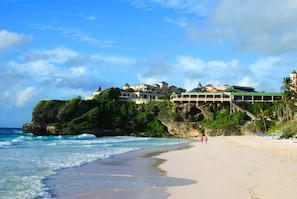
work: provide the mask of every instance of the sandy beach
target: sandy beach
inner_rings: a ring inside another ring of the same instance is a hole
[[[210,137],[207,144],[201,144],[198,140],[191,143],[192,147],[188,149],[166,152],[157,157],[166,160],[163,164],[159,165],[161,169],[167,172],[167,176],[172,177],[190,179],[197,181],[197,183],[181,186],[166,187],[169,194],[169,199],[180,199],[182,198],[193,199],[274,199],[286,198],[287,199],[297,199],[297,143],[290,143],[289,140],[278,140],[266,137],[242,136],[234,137]]]
[[[82,166],[60,170],[54,175],[50,176],[45,180],[45,184],[49,187],[51,196],[56,199],[124,199],[163,199],[168,198],[167,187],[176,186],[180,186],[197,183],[196,181],[188,179],[182,179],[166,176],[162,170],[156,168],[157,165],[162,162],[160,159],[155,158],[155,155],[164,152],[177,150],[181,147],[185,146],[185,144],[175,145],[149,148],[135,151],[115,156],[116,157],[96,161]]]
[[[128,199],[132,198],[139,199],[180,199],[184,198],[189,199],[291,199],[297,198],[297,143],[291,143],[287,140],[278,140],[265,137],[243,136],[232,136],[230,137],[210,137],[207,144],[194,140],[187,145],[151,148],[120,155],[113,158],[94,162],[80,167],[67,169],[60,171],[46,180],[46,184],[52,189],[52,197],[59,199],[72,198],[81,199],[85,198],[104,199]]]

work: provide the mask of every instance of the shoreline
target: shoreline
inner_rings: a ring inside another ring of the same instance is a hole
[[[191,143],[192,147],[185,150],[172,151],[161,154],[156,157],[167,160],[162,164],[159,167],[167,172],[168,176],[172,177],[190,179],[197,181],[199,183],[182,186],[168,187],[167,188],[169,194],[168,199],[179,199],[187,196],[187,199],[218,199],[277,199],[281,198],[294,199],[297,195],[296,182],[297,184],[297,176],[296,172],[297,164],[297,144],[291,143],[287,140],[277,140],[265,137],[247,136],[232,136],[228,137],[210,137],[208,144],[201,144],[199,141]]]
[[[119,198],[124,199],[134,198],[153,199],[163,199],[168,198],[167,187],[191,184],[196,182],[192,180],[172,177],[168,177],[158,166],[163,163],[163,160],[157,158],[158,155],[166,152],[178,150],[181,148],[187,147],[191,143],[182,144],[148,148],[117,155],[111,158],[99,160],[79,167],[63,169],[56,172],[58,173],[49,177],[43,181],[47,186],[53,198],[73,199],[94,198],[98,199],[102,198],[107,199],[115,199]]]
[[[277,140],[265,137],[247,136],[228,136],[224,137],[209,137],[208,143],[201,144],[198,139],[194,139],[188,143],[168,146],[148,148],[130,152],[107,159],[96,161],[79,167],[60,170],[57,175],[51,176],[44,182],[51,188],[53,198],[80,199],[86,198],[103,199],[128,199],[132,198],[151,199],[179,199],[185,197],[189,199],[239,199],[275,199],[284,198],[291,199],[296,198],[297,192],[296,186],[297,180],[296,170],[297,166],[297,144],[291,143],[287,140]]]

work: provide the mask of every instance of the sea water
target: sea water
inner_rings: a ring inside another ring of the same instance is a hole
[[[6,128],[0,128],[0,197],[4,199],[29,198],[51,198],[49,190],[44,183],[44,179],[49,176],[54,174],[57,170],[66,168],[77,167],[91,162],[97,160],[111,158],[116,155],[121,154],[140,149],[159,146],[180,144],[187,142],[184,140],[176,139],[154,138],[146,138],[122,136],[114,137],[102,137],[98,138],[93,135],[85,134],[74,136],[34,136],[30,134],[22,132],[22,129]]]

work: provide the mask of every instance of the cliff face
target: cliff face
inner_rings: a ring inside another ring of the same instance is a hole
[[[46,135],[46,136],[50,135],[79,134],[74,132],[74,130],[70,128],[63,128],[63,124],[65,124],[73,119],[78,117],[92,109],[96,105],[91,101],[79,101],[79,103],[71,103],[71,101],[49,100],[41,100],[35,107],[32,112],[32,118],[31,123],[27,123],[23,125],[23,131],[32,133],[35,135]]]
[[[31,123],[23,125],[23,131],[32,133],[35,135],[72,135],[84,133],[90,133],[99,136],[126,135],[148,136],[161,137],[178,137],[183,138],[200,136],[200,134],[217,135],[225,134],[229,131],[207,129],[206,125],[196,123],[210,118],[211,114],[208,105],[200,106],[193,104],[180,104],[160,103],[149,105],[137,105],[124,102],[111,101],[107,102],[86,101],[78,99],[74,99],[69,101],[40,101],[38,105],[33,109]]]

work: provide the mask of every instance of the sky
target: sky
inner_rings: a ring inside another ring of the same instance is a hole
[[[163,81],[175,86],[190,90],[196,87],[199,82],[203,85],[234,85],[254,87],[258,91],[279,92],[284,77],[288,77],[293,70],[297,69],[297,1],[286,0],[167,0],[30,0],[0,0],[0,25],[0,127],[22,127],[22,124],[31,122],[33,108],[41,99],[71,99],[78,96],[84,98],[92,95],[97,88],[122,87],[127,83],[131,85],[142,84],[154,84]]]

